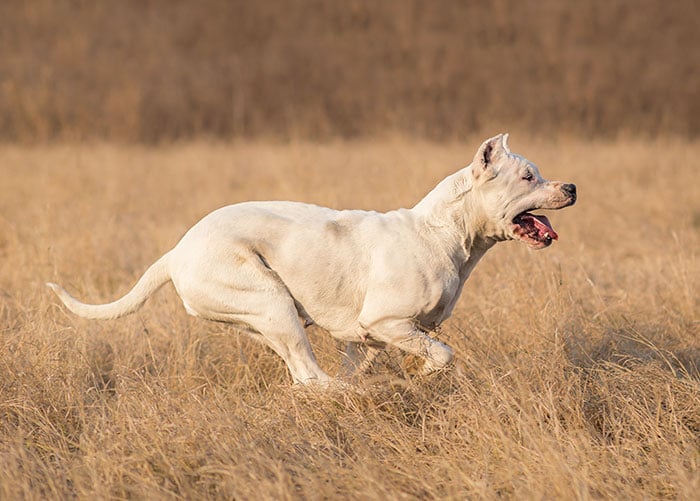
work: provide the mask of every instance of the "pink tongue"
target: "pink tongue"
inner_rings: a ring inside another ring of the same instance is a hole
[[[547,233],[554,240],[558,240],[558,235],[553,229],[547,217],[542,215],[528,214],[533,218],[533,222],[538,232],[538,236],[543,239]]]

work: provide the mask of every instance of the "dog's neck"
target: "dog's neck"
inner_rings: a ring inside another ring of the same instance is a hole
[[[474,182],[471,163],[470,165],[445,178],[419,202],[411,210],[417,217],[424,221],[427,226],[434,228],[444,229],[446,233],[454,237],[453,245],[457,246],[463,250],[465,262],[470,261],[474,258],[478,259],[499,240],[489,236],[488,221],[483,212],[479,199],[474,193]]]

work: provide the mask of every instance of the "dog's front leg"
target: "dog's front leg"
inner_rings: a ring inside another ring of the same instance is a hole
[[[425,374],[447,367],[453,361],[453,352],[450,347],[430,337],[418,327],[414,319],[386,319],[372,323],[368,330],[373,338],[379,341],[395,346],[408,353],[423,358],[425,362],[419,372]]]
[[[360,342],[349,342],[345,351],[345,358],[344,363],[346,376],[350,378],[354,376],[360,376],[366,372],[371,368],[380,352],[384,349],[384,346],[375,346]]]

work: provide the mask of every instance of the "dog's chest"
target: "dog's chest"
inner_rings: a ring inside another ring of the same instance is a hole
[[[458,277],[451,277],[442,282],[442,287],[436,288],[427,296],[422,308],[415,317],[421,327],[428,331],[434,329],[450,316],[457,300],[461,289],[461,285]]]
[[[458,270],[448,267],[442,270],[440,274],[435,276],[432,282],[433,286],[427,288],[422,307],[416,314],[416,319],[421,327],[427,330],[433,330],[450,317],[463,289],[464,284],[470,275],[473,269],[485,252],[480,250],[474,252]]]

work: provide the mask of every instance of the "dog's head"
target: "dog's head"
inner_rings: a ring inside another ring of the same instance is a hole
[[[541,176],[537,167],[525,158],[509,151],[507,134],[501,134],[485,141],[479,148],[472,163],[472,195],[477,198],[483,214],[488,221],[489,231],[495,240],[521,240],[533,248],[540,249],[548,246],[559,237],[545,216],[532,214],[532,211],[544,209],[560,209],[574,204],[577,198],[576,187],[572,184],[546,180]]]

